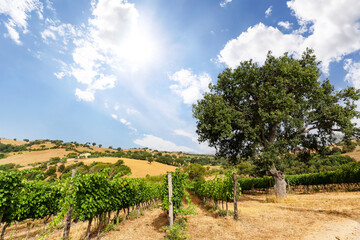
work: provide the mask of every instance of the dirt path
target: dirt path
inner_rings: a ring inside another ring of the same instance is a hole
[[[127,221],[122,225],[120,225],[119,231],[114,231],[110,232],[100,239],[104,240],[123,240],[121,239],[128,240],[126,239],[133,240],[163,240],[165,236],[165,232],[161,227],[168,225],[167,215],[163,213],[163,212],[159,207],[150,211],[145,211],[144,216],[140,216],[139,218],[132,220]]]

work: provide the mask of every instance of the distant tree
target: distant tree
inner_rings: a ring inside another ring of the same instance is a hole
[[[109,149],[113,149],[113,147],[111,146],[108,147]]]
[[[192,164],[184,168],[184,172],[188,173],[188,176],[190,180],[197,181],[203,181],[205,176],[206,170],[206,168],[199,164]]]
[[[29,142],[29,139],[23,139],[23,141],[28,142]]]
[[[149,164],[153,164],[151,163],[155,160],[151,157],[147,157],[149,158],[147,159]]]
[[[251,159],[258,168],[258,172],[263,174],[269,172],[275,178],[277,196],[286,197],[286,187],[285,176],[280,168],[283,156],[298,149],[306,149],[315,150],[333,143],[334,132],[342,132],[346,140],[358,134],[359,130],[351,120],[360,116],[356,108],[355,101],[359,100],[360,91],[352,87],[345,88],[339,91],[335,90],[328,80],[320,81],[320,73],[319,64],[312,50],[307,49],[299,60],[286,53],[276,59],[270,51],[264,64],[260,66],[251,60],[243,62],[234,70],[227,68],[218,76],[217,85],[210,85],[210,92],[205,94],[193,107],[193,115],[197,120],[197,131],[200,142],[208,142],[210,146],[218,148],[217,155],[227,157],[231,162],[236,163],[241,159]]]
[[[124,164],[124,161],[121,159],[120,159],[113,165],[118,166],[120,166]]]
[[[101,144],[98,145],[100,149],[102,146],[102,144]]]
[[[91,144],[94,146],[96,146],[96,143],[94,142]]]
[[[15,138],[12,140],[17,141],[17,139]]]

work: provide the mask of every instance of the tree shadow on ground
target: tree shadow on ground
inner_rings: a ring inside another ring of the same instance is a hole
[[[349,213],[338,211],[338,210],[320,209],[309,209],[292,207],[278,206],[275,207],[282,209],[298,212],[307,212],[318,213],[323,214],[336,216],[344,218],[351,219],[356,221],[360,220],[357,218],[359,217]]]
[[[204,203],[199,197],[195,195],[190,193],[189,196],[190,194],[191,203],[197,205],[197,207],[201,209],[207,216],[210,216],[214,218],[218,218],[219,217],[219,213],[215,210],[213,206],[210,206],[210,204]],[[220,205],[219,206],[220,208]]]
[[[164,232],[165,231],[161,228],[168,225],[169,224],[167,214],[165,213],[163,213],[158,216],[158,217],[153,220],[152,225],[156,231],[160,232]]]

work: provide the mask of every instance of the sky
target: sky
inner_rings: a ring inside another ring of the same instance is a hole
[[[360,0],[293,0],[289,1],[267,0],[105,0],[0,0],[0,138],[59,139],[66,141],[88,142],[121,148],[142,147],[161,150],[200,153],[214,153],[214,149],[208,147],[207,143],[198,144],[196,132],[196,121],[192,116],[192,106],[208,89],[209,83],[216,84],[218,74],[227,67],[236,68],[241,61],[252,59],[262,65],[269,50],[277,57],[287,51],[297,57],[308,47],[314,49],[317,57],[321,61],[322,79],[328,78],[338,91],[348,86],[360,87]]]

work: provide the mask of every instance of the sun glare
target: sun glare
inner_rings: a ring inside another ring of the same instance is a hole
[[[126,38],[120,49],[119,55],[127,61],[130,65],[133,71],[139,70],[140,69],[149,67],[155,64],[160,60],[161,52],[156,35],[149,31],[150,28],[140,26],[136,26],[133,30],[131,34]]]

